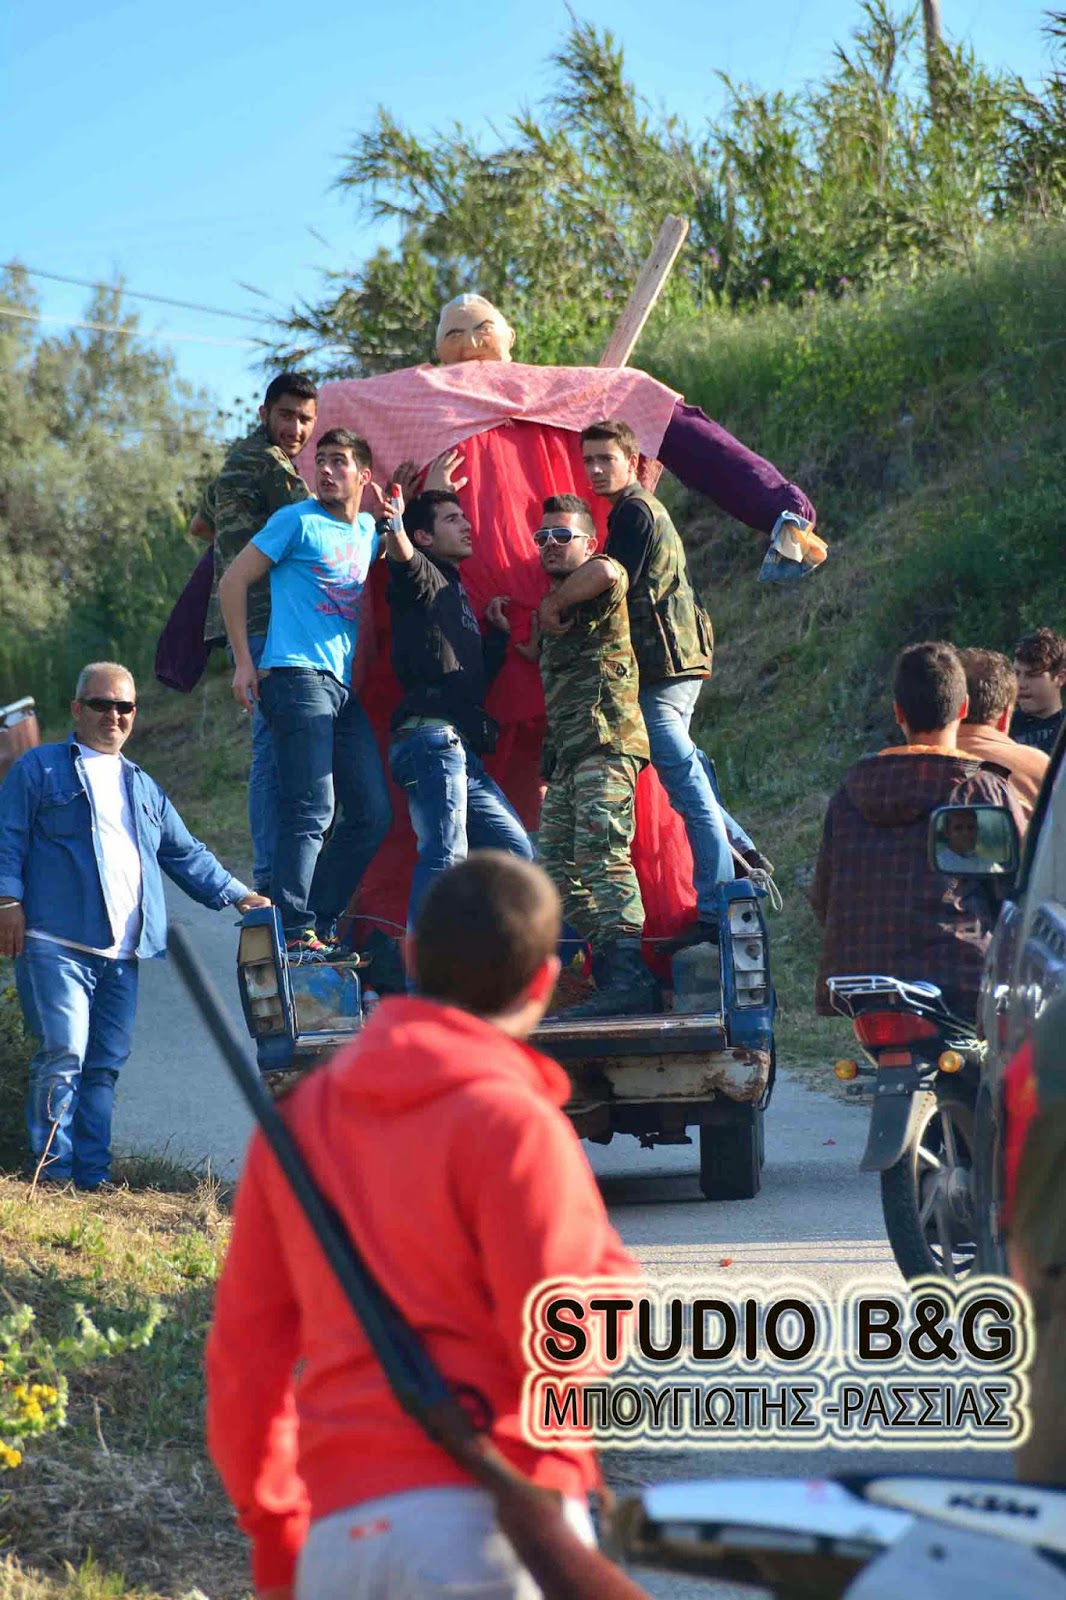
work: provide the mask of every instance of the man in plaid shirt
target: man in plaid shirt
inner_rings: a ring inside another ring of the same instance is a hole
[[[908,647],[897,660],[894,688],[894,714],[906,742],[856,762],[828,806],[810,901],[824,932],[814,1003],[820,1015],[834,1014],[825,982],[829,975],[885,974],[909,981],[937,982],[951,1008],[967,1019],[975,1014],[983,959],[999,907],[984,879],[949,876],[928,865],[927,840],[930,814],[941,805],[990,804],[1009,808],[1021,832],[1024,824],[1005,768],[962,754],[956,747],[957,730],[968,709],[966,676],[955,649],[948,643],[928,642]]]

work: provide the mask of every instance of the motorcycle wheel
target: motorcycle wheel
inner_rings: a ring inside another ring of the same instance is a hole
[[[920,1106],[912,1140],[901,1159],[881,1175],[882,1207],[888,1237],[896,1262],[905,1277],[940,1276],[960,1282],[976,1268],[976,1231],[973,1207],[972,1182],[974,1139],[974,1112],[972,1097],[955,1085],[919,1095]]]

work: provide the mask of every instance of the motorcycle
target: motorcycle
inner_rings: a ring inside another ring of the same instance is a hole
[[[870,1130],[860,1169],[879,1172],[885,1229],[897,1264],[907,1279],[936,1274],[959,1282],[975,1270],[977,1232],[974,1201],[974,1117],[984,1045],[970,1025],[951,1012],[936,984],[904,981],[890,976],[830,976],[828,987],[835,1010],[849,1017],[867,1064],[843,1060],[833,1068],[839,1079],[870,1077],[876,1079]]]
[[[811,1480],[779,1478],[717,1479],[656,1485],[621,1503],[614,1517],[609,1546],[617,1557],[643,1568],[757,1586],[783,1600],[947,1600],[963,1594],[973,1600],[1066,1600],[1066,1494],[1060,1489],[1002,1481],[915,1475],[845,1477]]]

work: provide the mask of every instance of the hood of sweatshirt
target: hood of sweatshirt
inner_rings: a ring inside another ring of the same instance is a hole
[[[511,1082],[517,1090],[543,1095],[560,1108],[571,1096],[571,1081],[555,1062],[486,1021],[460,1009],[420,998],[395,997],[382,1000],[351,1046],[339,1054],[327,1068],[342,1096],[379,1111],[400,1111],[436,1100],[464,1086],[489,1077]]]
[[[929,816],[938,806],[949,804],[959,784],[975,775],[982,768],[980,760],[957,753],[949,754],[922,748],[896,747],[858,761],[847,774],[844,787],[849,800],[866,820],[874,826],[895,827],[911,824]]]

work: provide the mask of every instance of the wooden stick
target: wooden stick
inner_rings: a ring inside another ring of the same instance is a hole
[[[611,337],[598,363],[601,367],[621,367],[627,365],[647,321],[689,232],[689,221],[682,217],[669,215],[663,221],[654,245]]]

